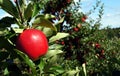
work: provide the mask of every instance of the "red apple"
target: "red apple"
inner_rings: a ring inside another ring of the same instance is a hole
[[[25,30],[19,35],[17,39],[16,44],[17,49],[18,49],[27,54],[32,60],[36,60],[40,57],[46,54],[48,49],[48,43],[47,39],[45,35],[42,31],[35,29],[27,29]]]
[[[85,19],[87,19],[87,16],[85,15],[82,17]]]
[[[65,44],[63,40],[61,43],[63,46]]]
[[[68,4],[69,2],[70,4],[71,0],[66,0]]]
[[[81,19],[82,22],[85,22],[86,19],[83,17]]]
[[[77,28],[73,28],[73,30],[77,32],[78,31],[80,30]]]
[[[96,43],[95,46],[96,48],[100,48],[100,44]]]

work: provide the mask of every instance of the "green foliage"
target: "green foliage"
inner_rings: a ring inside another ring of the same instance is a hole
[[[0,0],[0,4],[1,8],[7,12],[11,15],[15,17],[16,18],[18,18],[18,13],[16,8],[13,3],[9,0]]]

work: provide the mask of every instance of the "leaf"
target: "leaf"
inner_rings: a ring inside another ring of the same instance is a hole
[[[9,72],[7,68],[5,68],[4,73],[5,76],[10,74],[9,73]]]
[[[64,68],[63,70],[62,66],[59,65],[53,66],[49,69],[60,74],[64,72]]]
[[[45,63],[43,59],[40,59],[40,62],[38,66],[40,70],[41,74],[42,73],[45,65]]]
[[[48,19],[55,18],[55,16],[50,14],[45,14],[45,17],[43,18]]]
[[[53,36],[49,39],[49,43],[54,42],[55,41],[66,37],[70,35],[67,33],[57,33],[57,35]]]
[[[0,5],[2,9],[11,15],[17,18],[18,18],[18,12],[16,8],[13,3],[9,0],[0,0]]]
[[[32,27],[35,28],[38,26],[42,26],[50,28],[55,31],[57,31],[56,27],[52,24],[53,23],[48,20],[40,17],[38,18],[36,18],[34,22]]]
[[[8,33],[8,29],[4,28],[0,28],[0,36],[4,36]]]
[[[49,50],[45,56],[45,57],[49,58],[58,54],[60,54],[64,52],[60,50]]]
[[[13,49],[17,52],[18,56],[19,54],[20,56],[28,66],[32,69],[33,75],[36,75],[37,74],[34,62],[30,59],[29,58],[26,54],[16,49]]]
[[[43,18],[48,20],[49,19],[55,18],[55,16],[51,14],[47,14],[43,15],[39,15],[35,18],[40,18],[38,17]]]
[[[12,23],[13,25],[15,23],[15,19],[11,17],[5,17],[1,19],[0,22],[0,28],[10,27]]]
[[[80,71],[78,70],[71,70],[67,71],[67,72],[62,75],[64,76],[74,76]]]
[[[54,55],[49,59],[49,63],[51,66],[56,63],[59,59],[58,60],[58,55]]]
[[[26,0],[18,0],[21,10],[21,12],[22,10],[23,12],[26,5]]]
[[[49,37],[53,34],[53,30],[52,30],[49,28],[44,27],[42,31],[43,31],[46,36]]]
[[[30,2],[24,12],[24,16],[26,20],[28,20],[32,17],[33,9],[33,4],[31,3]]]
[[[51,50],[56,49],[54,50],[62,49],[63,46],[59,44],[52,44],[54,45],[50,45],[49,48]]]
[[[63,22],[64,21],[64,17],[62,18],[55,24],[54,23],[55,26]]]
[[[22,33],[24,29],[12,28],[15,32],[16,33]]]
[[[32,16],[33,17],[38,14],[40,10],[39,3],[34,3]]]

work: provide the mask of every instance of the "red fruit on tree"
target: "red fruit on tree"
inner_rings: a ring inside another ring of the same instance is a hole
[[[85,16],[83,16],[84,19],[88,19],[87,18],[86,14]]]
[[[100,44],[96,43],[95,46],[96,48],[100,48]]]
[[[77,28],[73,28],[73,30],[77,32],[78,31],[80,30]]]
[[[70,4],[71,0],[66,0],[68,4],[69,2]]]
[[[42,31],[35,29],[27,29],[25,30],[19,35],[17,39],[16,44],[17,49],[18,49],[27,54],[32,60],[36,60],[40,57],[46,54],[48,49],[48,43],[47,39],[45,35]]]
[[[86,19],[83,17],[81,19],[82,22],[85,22]]]
[[[61,43],[63,46],[65,44],[63,40]]]
[[[101,54],[103,55],[104,54],[104,50],[101,50]]]

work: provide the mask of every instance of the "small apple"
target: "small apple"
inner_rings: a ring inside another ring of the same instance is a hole
[[[85,19],[87,19],[87,16],[85,15],[82,17]]]
[[[68,4],[69,2],[70,4],[71,0],[66,0]]]
[[[86,19],[83,17],[81,19],[82,22],[85,22]]]
[[[77,28],[73,28],[73,30],[77,32],[78,31],[80,30]]]
[[[96,43],[95,46],[96,48],[100,48],[100,44]]]
[[[101,50],[101,54],[103,55],[104,54],[104,50]]]
[[[42,31],[35,29],[27,29],[23,31],[17,38],[16,45],[17,49],[18,49],[23,52],[27,54],[32,60],[36,60],[40,57],[46,54],[48,49],[48,43],[47,39],[45,35]]]
[[[63,41],[60,43],[63,45],[66,43]]]

